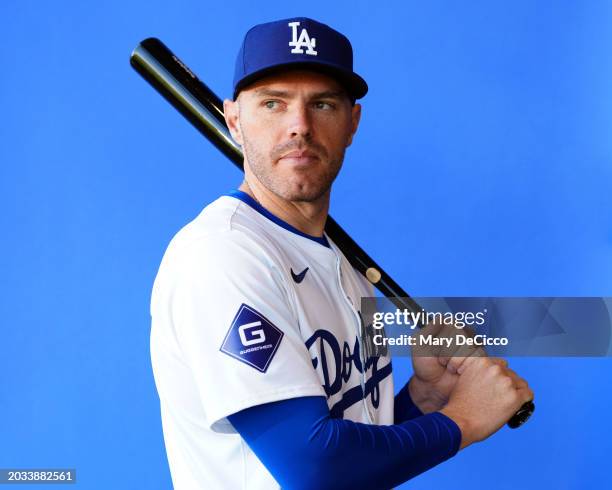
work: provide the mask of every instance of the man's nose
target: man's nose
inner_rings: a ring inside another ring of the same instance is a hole
[[[288,131],[291,137],[295,137],[300,136],[304,138],[310,138],[312,135],[312,124],[311,115],[306,104],[295,104],[289,112],[289,122]]]

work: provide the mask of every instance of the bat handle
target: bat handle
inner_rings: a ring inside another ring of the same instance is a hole
[[[533,401],[529,401],[524,403],[520,409],[514,414],[508,422],[507,426],[512,429],[515,429],[523,425],[531,416],[535,410],[535,405]]]

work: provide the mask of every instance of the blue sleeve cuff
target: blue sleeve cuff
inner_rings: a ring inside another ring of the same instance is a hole
[[[410,396],[408,386],[409,382],[407,382],[401,390],[395,395],[394,406],[394,423],[398,424],[415,418],[424,415],[424,414],[414,403]]]
[[[448,433],[451,442],[450,443],[451,452],[449,453],[448,457],[452,457],[459,451],[462,439],[462,435],[461,431],[459,427],[454,420],[440,412],[436,412],[429,414],[435,417],[437,421],[441,424]]]

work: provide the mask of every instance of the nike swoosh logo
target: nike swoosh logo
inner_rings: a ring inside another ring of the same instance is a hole
[[[291,274],[294,281],[299,284],[300,283],[302,282],[305,277],[306,274],[309,269],[307,266],[301,273],[297,274],[295,274],[291,267]]]

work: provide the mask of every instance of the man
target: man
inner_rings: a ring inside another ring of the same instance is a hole
[[[331,187],[359,125],[361,106],[354,102],[367,93],[367,83],[352,70],[352,46],[346,37],[325,25],[304,17],[256,25],[246,34],[236,62],[233,100],[224,101],[225,118],[233,138],[243,147],[245,178],[239,190],[217,199],[174,237],[164,256],[153,288],[151,350],[155,379],[160,397],[164,435],[174,486],[179,489],[216,488],[262,489],[277,488],[391,488],[453,456],[458,450],[497,431],[533,393],[503,360],[481,357],[476,349],[463,350],[461,356],[413,357],[414,375],[395,398],[389,357],[365,357],[361,341],[360,299],[374,294],[370,284],[356,272],[324,232]],[[435,335],[443,335],[438,326],[429,327]]]

